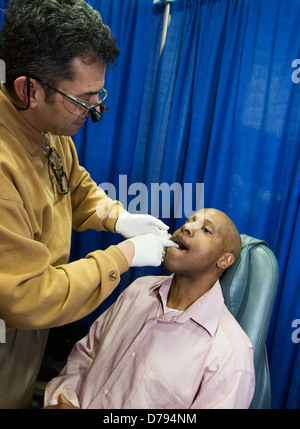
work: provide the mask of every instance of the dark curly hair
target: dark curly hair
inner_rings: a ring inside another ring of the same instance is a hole
[[[9,91],[13,89],[15,79],[23,75],[39,76],[54,87],[61,80],[72,80],[72,61],[77,57],[81,57],[91,62],[98,61],[106,64],[110,63],[114,64],[119,52],[115,39],[109,27],[103,24],[102,19],[98,11],[94,10],[85,0],[11,0],[5,11],[5,19],[0,36],[0,58],[5,61],[6,69],[6,85]]]

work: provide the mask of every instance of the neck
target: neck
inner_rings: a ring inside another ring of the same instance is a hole
[[[199,278],[196,280],[191,280],[181,275],[175,274],[173,278],[167,300],[167,306],[176,309],[183,311],[185,310],[199,298],[207,292],[216,282],[217,278],[211,279],[203,279]]]
[[[19,113],[29,125],[30,126],[36,131],[44,135],[43,131],[39,128],[41,127],[36,126],[35,122],[33,121],[29,112],[25,111],[20,111]]]

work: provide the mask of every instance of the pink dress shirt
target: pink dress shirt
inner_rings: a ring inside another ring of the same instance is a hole
[[[119,296],[115,303],[94,322],[88,335],[75,345],[61,374],[47,385],[45,396],[45,405],[56,404],[60,392],[77,407],[95,409],[137,409],[248,408],[254,393],[255,377],[253,363],[253,348],[247,336],[225,306],[220,285],[218,281],[208,292],[197,300],[185,312],[171,311],[166,312],[166,302],[172,278],[147,276],[137,279]]]

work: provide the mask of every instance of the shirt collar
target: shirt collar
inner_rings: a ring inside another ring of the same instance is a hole
[[[180,313],[171,312],[164,315],[168,321],[174,321],[178,323],[185,323],[189,318],[206,329],[211,336],[213,336],[217,329],[221,312],[224,305],[224,299],[219,281],[218,279],[211,289],[198,299],[189,307],[184,311]],[[160,297],[165,312],[167,299],[173,276],[173,275],[162,282],[161,280],[151,286],[150,291]]]
[[[6,89],[3,83],[1,83],[0,97],[1,109],[1,115],[0,122],[9,132],[15,136],[18,140],[27,150],[32,155],[40,146],[44,139],[44,134],[40,131],[35,128],[22,116],[18,110],[13,104],[10,99]]]

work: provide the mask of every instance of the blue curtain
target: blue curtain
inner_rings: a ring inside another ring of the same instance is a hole
[[[227,213],[235,222],[240,232],[265,239],[278,258],[280,269],[280,282],[268,339],[268,344],[274,408],[300,408],[300,345],[292,336],[296,331],[300,317],[299,264],[300,251],[299,236],[299,155],[300,119],[299,107],[300,87],[297,83],[297,67],[293,61],[299,58],[300,34],[298,27],[300,11],[300,0],[179,0],[171,2],[171,20],[165,45],[161,58],[159,52],[164,8],[162,4],[153,7],[151,0],[103,0],[90,2],[98,10],[117,38],[121,53],[118,68],[108,71],[106,85],[111,97],[110,111],[96,129],[94,125],[88,124],[89,139],[81,140],[81,147],[85,147],[86,166],[99,183],[108,181],[118,186],[118,175],[127,175],[128,183],[141,182],[150,187],[151,183],[205,183],[205,207],[215,207]],[[132,270],[123,278],[125,286],[135,276],[152,273],[151,269]],[[173,230],[182,223],[182,219],[165,219]],[[112,237],[102,238],[94,244],[104,246],[112,242]],[[86,245],[82,242],[79,249],[85,253]],[[109,164],[101,163],[109,157]]]
[[[117,192],[116,197],[128,205],[137,196],[124,193],[124,177],[129,190],[131,184],[142,183],[150,189],[152,183],[205,183],[205,206],[223,210],[234,220],[240,232],[266,240],[279,259],[280,281],[268,338],[268,351],[271,375],[273,408],[300,408],[300,243],[299,199],[300,181],[299,159],[300,121],[300,34],[299,30],[300,0],[179,0],[171,2],[171,19],[165,46],[161,56],[159,54],[164,12],[164,4],[153,5],[151,0],[97,0],[88,2],[101,13],[104,22],[110,26],[117,39],[121,54],[116,67],[110,67],[107,73],[105,86],[108,91],[107,103],[109,108],[102,121],[96,124],[88,123],[75,138],[80,160],[98,184],[109,183],[114,185]],[[88,232],[73,235],[72,259],[83,257],[91,250],[104,248],[121,240],[116,234]],[[132,269],[124,275],[120,287],[99,309],[81,323],[84,328],[112,301],[122,288],[139,275],[165,273],[162,267],[157,269]],[[173,219],[174,210],[169,218],[159,214],[170,226],[171,232],[182,223],[184,216]]]

